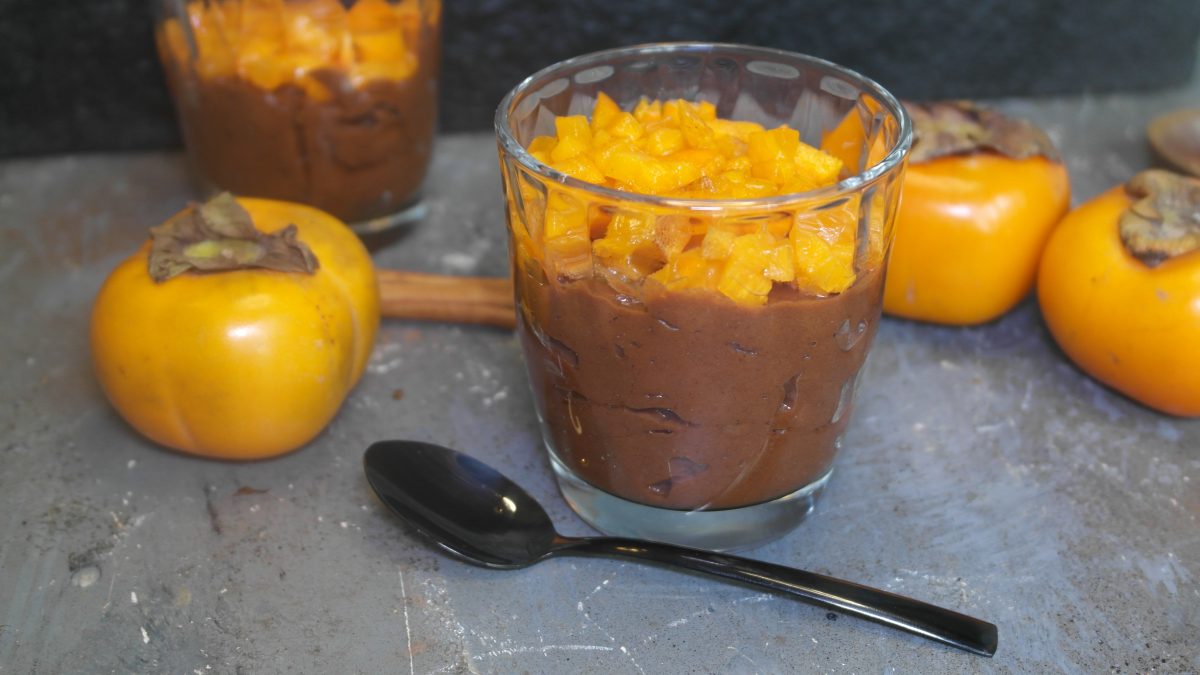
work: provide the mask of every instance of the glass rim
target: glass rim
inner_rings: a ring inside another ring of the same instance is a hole
[[[901,166],[912,146],[912,121],[905,108],[893,94],[873,80],[853,70],[824,59],[786,50],[731,43],[701,42],[659,42],[648,43],[593,52],[557,62],[528,76],[506,94],[499,104],[494,117],[494,129],[501,149],[535,174],[565,186],[607,197],[614,201],[685,210],[702,211],[759,209],[835,198],[858,192]],[[881,160],[862,171],[833,184],[805,191],[752,199],[709,199],[677,198],[622,191],[574,178],[539,161],[515,138],[510,127],[510,112],[516,99],[534,87],[551,80],[564,71],[599,65],[612,58],[634,54],[717,53],[724,51],[779,58],[828,69],[870,93],[894,114],[899,123],[899,138]]]

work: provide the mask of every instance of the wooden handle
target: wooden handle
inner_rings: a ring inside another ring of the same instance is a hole
[[[427,274],[378,268],[377,275],[380,290],[381,312],[383,317],[462,323],[484,324],[510,329],[515,328],[515,312],[511,282],[505,278],[470,277]]]

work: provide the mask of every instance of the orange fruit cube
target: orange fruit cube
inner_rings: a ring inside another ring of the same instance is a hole
[[[391,4],[384,0],[356,0],[347,13],[347,25],[350,31],[356,34],[398,31],[399,27],[399,20],[396,13]]]
[[[583,278],[599,270],[630,283],[649,278],[672,290],[694,289],[721,293],[737,303],[763,305],[775,284],[793,284],[814,294],[839,293],[853,283],[858,207],[849,203],[823,211],[766,210],[720,217],[661,214],[599,202],[589,205],[561,190],[549,194],[539,237],[530,226],[530,236],[543,242],[547,266],[562,278]],[[555,120],[555,135],[535,138],[527,149],[536,158],[579,180],[639,194],[702,199],[753,199],[809,190],[836,182],[843,169],[842,160],[803,143],[797,130],[786,127],[766,130],[756,123],[718,119],[715,106],[707,102],[640,100],[631,112],[622,111],[609,96],[598,94],[591,118],[569,115]]]
[[[607,127],[612,121],[621,111],[615,102],[607,95],[602,92],[598,94],[598,96],[593,108],[591,123],[593,131]]]

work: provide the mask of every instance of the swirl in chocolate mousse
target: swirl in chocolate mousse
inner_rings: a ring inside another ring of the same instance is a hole
[[[776,499],[827,475],[851,412],[855,381],[872,342],[880,315],[881,271],[866,272],[849,288],[837,296],[813,297],[788,287],[776,287],[765,305],[750,307],[704,291],[665,291],[646,284],[642,302],[627,302],[600,277],[577,280],[550,279],[532,268],[515,275],[521,316],[519,329],[544,430],[560,461],[589,483],[618,497],[648,505],[684,510],[734,508]]]

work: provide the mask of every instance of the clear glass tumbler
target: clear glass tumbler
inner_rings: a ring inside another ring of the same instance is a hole
[[[520,333],[544,439],[563,495],[584,519],[604,532],[716,549],[746,548],[779,537],[796,526],[809,512],[828,479],[852,410],[855,385],[877,327],[892,224],[911,136],[910,120],[895,98],[876,83],[837,65],[799,54],[746,46],[684,43],[646,45],[591,54],[556,64],[526,79],[503,99],[496,116]],[[720,117],[795,128],[803,140],[842,159],[845,167],[837,184],[797,194],[750,200],[687,200],[632,194],[577,180],[536,160],[526,148],[537,135],[553,135],[556,116],[589,114],[601,91],[627,111],[643,99],[711,101]],[[597,245],[610,229],[632,224],[656,233],[684,231],[692,236],[684,247],[696,247],[711,227],[773,231],[796,246],[797,266],[811,276],[822,274],[832,256],[854,271],[839,292],[819,293],[776,282],[760,305],[746,306],[709,290],[676,288],[652,246],[617,263]]]
[[[441,33],[441,0],[153,0],[158,11],[156,39],[188,153],[204,189],[306,203],[335,215],[363,234],[419,218],[419,193],[431,156],[435,128]]]

